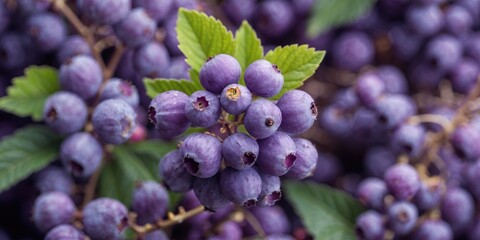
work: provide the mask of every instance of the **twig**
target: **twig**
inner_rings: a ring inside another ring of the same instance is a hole
[[[84,189],[84,198],[82,204],[82,208],[84,207],[94,198],[95,192],[96,187],[101,173],[103,168],[103,161],[102,163],[95,172],[90,178],[87,184]]]
[[[253,214],[247,210],[243,208],[241,208],[241,210],[244,215],[245,220],[250,224],[261,238],[265,238],[266,236],[266,234],[259,222]]]

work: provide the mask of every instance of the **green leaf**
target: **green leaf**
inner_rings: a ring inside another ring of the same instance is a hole
[[[344,192],[334,189],[328,186],[311,182],[285,181],[282,185],[284,186],[284,190],[288,201],[292,204],[296,212],[301,218],[309,233],[313,235],[314,239],[321,240],[343,240],[356,239],[354,231],[355,219],[364,209],[360,203]]]
[[[179,43],[179,48],[186,57],[186,62],[192,67],[190,75],[194,82],[199,82],[198,75],[202,66],[208,58],[222,53],[232,55],[235,53],[235,41],[231,32],[227,30],[225,26],[218,20],[201,12],[180,8],[176,30]]]
[[[277,99],[286,92],[297,88],[303,85],[303,82],[313,75],[325,56],[325,51],[317,51],[313,48],[309,48],[308,45],[298,45],[296,44],[283,47],[278,47],[270,51],[266,54],[265,59],[277,65],[284,77],[284,84],[280,93],[273,97],[273,99]]]
[[[151,98],[155,97],[159,94],[171,90],[177,90],[185,93],[188,95],[196,91],[203,89],[201,85],[198,81],[194,82],[189,80],[184,80],[168,79],[160,78],[156,79],[144,78],[144,83],[146,90],[147,95]]]
[[[257,36],[254,30],[247,21],[243,21],[239,29],[236,31],[235,36],[237,44],[236,43],[235,57],[239,62],[242,68],[242,76],[239,82],[244,85],[243,74],[248,66],[253,62],[263,57],[263,48],[261,44],[261,40]]]
[[[309,19],[308,18],[307,33],[308,37],[314,37],[323,32],[330,29],[350,22],[355,20],[363,14],[373,6],[376,0],[315,0],[314,6]]]
[[[8,188],[33,173],[43,168],[58,157],[59,147],[61,142],[61,138],[47,128],[42,126],[29,126],[16,131],[13,135],[3,138],[0,144],[0,192]]]
[[[36,121],[40,121],[42,118],[42,114],[45,100],[52,94],[60,89],[57,72],[54,68],[45,66],[33,66],[25,69],[25,75],[17,78],[13,79],[13,84],[7,90],[7,96],[0,98],[0,110],[3,110],[21,117],[31,117]]]
[[[132,143],[116,146],[112,153],[113,159],[103,168],[99,184],[99,190],[100,196],[110,197],[118,199],[127,206],[130,206],[135,183],[139,181],[154,180],[158,181],[158,164],[161,157],[170,151],[176,148],[174,144],[156,140],[150,140],[137,143]]]

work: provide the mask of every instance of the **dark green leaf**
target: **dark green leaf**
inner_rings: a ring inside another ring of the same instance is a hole
[[[31,126],[20,129],[13,134],[13,135],[3,138],[0,144],[0,192],[8,188],[28,176],[32,173],[41,169],[57,158],[59,150],[59,146],[61,142],[61,138],[47,128],[42,126]]]
[[[43,106],[46,99],[55,92],[60,90],[60,87],[56,70],[54,68],[45,66],[33,66],[25,69],[25,75],[17,78],[13,79],[13,85],[7,88],[7,96],[0,98],[0,109],[22,117],[32,117],[33,120],[38,121],[42,119]]]
[[[194,82],[189,80],[163,79],[164,78],[154,79],[144,78],[144,83],[146,90],[148,96],[152,98],[163,92],[171,90],[177,90],[185,93],[189,95],[195,91],[203,89],[198,81]]]
[[[327,30],[350,22],[356,19],[363,14],[373,6],[376,0],[315,0],[314,6],[310,17],[308,21],[307,32],[308,36],[313,37]]]
[[[321,240],[343,240],[356,239],[354,231],[355,219],[364,209],[360,203],[344,192],[334,189],[328,186],[311,182],[285,181],[283,184],[287,200],[292,204],[296,212],[300,217],[309,232],[313,235],[314,239]]]

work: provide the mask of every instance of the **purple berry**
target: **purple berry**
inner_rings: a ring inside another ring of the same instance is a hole
[[[290,178],[299,179],[303,179],[308,177],[312,175],[316,167],[317,167],[318,153],[315,146],[308,140],[300,138],[294,138],[293,140],[295,144],[296,148],[296,154],[297,158],[295,163],[287,173],[286,176]]]
[[[156,182],[152,181],[146,181],[138,183],[135,190],[133,194],[133,201],[132,203],[133,209],[138,215],[137,222],[140,224],[153,223],[163,218],[167,210],[168,205],[169,201],[169,197],[167,192],[163,186]]]
[[[376,69],[376,73],[382,81],[384,86],[384,91],[388,93],[399,94],[405,94],[408,92],[408,88],[407,81],[403,73],[396,67],[392,65],[385,65],[381,66]]]
[[[181,56],[179,56],[171,59],[171,60],[168,72],[169,72],[169,76],[167,77],[174,79],[186,79],[186,80],[190,79],[189,72],[188,74],[189,68],[188,64],[185,61],[185,57]]]
[[[420,179],[417,172],[413,167],[407,164],[397,164],[387,169],[385,174],[384,179],[391,193],[399,200],[407,200],[414,196],[420,187]]]
[[[190,125],[190,123],[187,118],[185,110],[185,106],[189,103],[189,97],[185,93],[174,90],[164,92],[158,95],[151,101],[149,109],[148,114],[150,121],[154,124],[157,131],[163,136],[172,137],[177,136],[181,134],[187,130]]]
[[[241,228],[237,222],[233,221],[229,221],[222,224],[216,235],[212,236],[209,237],[208,240],[241,240],[243,235],[242,229]]]
[[[480,140],[480,131],[473,126],[468,124],[464,124],[456,128],[450,137],[450,142],[457,156],[465,160],[473,160],[477,159],[480,155],[480,146],[479,148]]]
[[[257,205],[262,207],[274,205],[277,201],[281,199],[282,195],[282,192],[280,188],[281,186],[281,182],[279,177],[266,174],[261,171],[257,169],[257,172],[261,178],[261,182],[262,182],[260,195],[258,196],[258,200]]]
[[[282,132],[277,132],[266,139],[262,139],[258,140],[259,148],[260,148],[259,155],[257,161],[260,170],[268,174],[276,176],[280,176],[286,174],[295,163],[296,159],[297,159],[295,142],[286,134]]]
[[[450,5],[445,11],[445,27],[448,32],[457,35],[461,35],[469,32],[474,22],[472,15],[468,11],[468,10],[461,6],[457,5]]]
[[[68,240],[66,239],[73,240],[83,240],[87,237],[85,235],[73,226],[68,224],[63,224],[57,226],[49,231],[46,235],[44,239],[45,240]]]
[[[78,35],[73,35],[69,37],[68,37],[59,48],[56,54],[56,55],[58,62],[63,63],[68,60],[78,55],[91,55],[91,50],[86,40],[82,37]]]
[[[166,235],[164,231],[160,230],[157,230],[150,232],[147,234],[146,233],[144,240],[169,240],[168,236]]]
[[[183,159],[184,165],[189,173],[197,177],[202,178],[208,178],[213,176],[219,171],[221,163],[222,157],[221,147],[221,142],[216,137],[206,134],[199,133],[195,133],[188,136],[182,143],[180,147],[181,155]]]
[[[15,3],[19,4],[17,6],[22,14],[29,15],[40,12],[43,12],[49,9],[51,5],[51,1],[47,0],[19,0]]]
[[[426,220],[425,222],[421,223],[415,231],[412,237],[413,240],[452,240],[453,238],[453,232],[450,226],[445,222],[441,220]]]
[[[425,55],[427,60],[435,67],[441,70],[448,70],[455,66],[460,60],[463,54],[462,45],[456,37],[449,35],[444,34],[435,37],[431,41],[427,43]]]
[[[66,168],[73,176],[82,178],[84,177],[88,177],[95,172],[100,165],[103,157],[103,149],[99,142],[92,136],[88,133],[84,132],[80,132],[72,135],[65,139],[62,143],[60,150],[60,157],[63,163]]]
[[[262,60],[257,60],[249,65],[245,71],[244,77],[245,83],[248,89],[254,94],[258,96],[267,98],[272,97],[279,93],[283,86],[284,82],[284,78],[279,68],[275,65],[266,60],[260,59]]]
[[[260,33],[272,38],[277,38],[282,36],[290,29],[294,22],[294,13],[291,5],[288,1],[282,0],[272,1],[274,0],[268,0],[258,4],[258,9],[256,14],[258,15],[257,20],[255,24],[256,28]]]
[[[261,193],[262,187],[262,182],[261,178],[255,169],[251,168],[244,170],[237,170],[228,167],[221,171],[220,178],[220,187],[223,194],[231,201],[237,204],[247,207],[251,207],[257,205],[257,199]]]
[[[366,106],[368,107],[372,106],[380,95],[382,95],[385,90],[385,85],[381,78],[373,71],[369,71],[361,74],[357,77],[355,88],[354,88],[359,100]]]
[[[249,210],[254,216],[264,231],[267,235],[280,234],[287,234],[290,230],[290,223],[288,218],[283,209],[277,206],[272,206],[268,207],[257,207],[249,209]],[[247,236],[256,233],[252,231],[251,226],[249,224],[246,229]]]
[[[114,26],[115,32],[117,37],[125,44],[129,47],[132,48],[145,44],[150,41],[154,37],[156,30],[157,25],[155,21],[151,18],[143,8],[135,8],[124,18]]]
[[[242,70],[241,66],[235,58],[229,55],[225,54],[220,54],[213,57],[209,57],[205,63],[200,70],[200,82],[205,89],[215,94],[220,94],[225,87],[229,85],[238,83]]]
[[[108,198],[99,198],[88,203],[83,210],[83,219],[84,231],[93,239],[119,239],[128,225],[128,210],[123,204],[116,200]]]
[[[369,210],[357,216],[355,230],[356,231],[357,239],[364,240],[377,240],[384,239],[385,230],[384,221],[381,215],[377,211]]]
[[[189,191],[192,187],[193,177],[187,170],[184,165],[180,150],[174,150],[165,155],[161,160],[159,166],[159,173],[160,177],[164,180],[167,186],[171,191],[178,192],[184,192]]]
[[[415,125],[403,124],[396,129],[393,133],[390,140],[390,144],[393,151],[399,154],[405,153],[411,157],[419,157],[422,152],[426,133],[424,128],[420,125]]]
[[[33,215],[32,217],[35,224],[40,231],[45,232],[58,225],[63,224],[69,223],[73,220],[76,209],[75,205],[71,198],[66,194],[62,192],[48,192],[40,195],[35,201],[33,209]]]
[[[378,211],[382,211],[384,206],[384,198],[387,196],[388,192],[387,186],[383,180],[376,178],[371,177],[362,181],[359,185],[357,189],[357,197],[362,203],[368,207]]]
[[[412,201],[417,207],[419,211],[428,211],[432,209],[437,206],[440,202],[441,198],[443,192],[441,187],[437,184],[428,185],[424,183],[422,183],[418,191],[414,197]]]
[[[316,119],[318,112],[318,110],[312,97],[307,93],[303,91],[299,90],[292,90],[285,93],[278,101],[276,105],[280,110],[282,114],[280,129],[285,132],[289,133],[296,134],[302,133],[308,130],[313,124]]]
[[[139,95],[137,89],[130,82],[116,78],[112,78],[107,82],[102,91],[100,95],[100,100],[103,101],[107,99],[111,99],[118,98],[123,100],[129,104],[133,107],[137,106],[139,103]]]
[[[403,202],[396,202],[389,206],[387,212],[389,219],[389,226],[395,234],[401,235],[405,235],[411,232],[415,226],[417,222],[418,216],[418,210],[415,205],[411,203],[402,201]]]
[[[450,76],[450,81],[452,85],[453,90],[460,93],[467,94],[473,89],[477,81],[477,78],[480,73],[480,69],[476,61],[472,59],[468,58],[464,58],[457,63],[449,72]]]
[[[77,8],[80,13],[88,18],[98,24],[104,24],[111,25],[116,23],[122,19],[127,16],[131,9],[131,0],[101,0],[103,1],[95,0],[77,0],[76,3]]]
[[[222,144],[222,152],[226,165],[230,166],[238,170],[244,170],[249,168],[253,166],[257,159],[259,152],[259,147],[257,143],[254,139],[243,133],[236,133],[226,138]]]
[[[255,0],[226,0],[222,2],[222,8],[227,16],[228,17],[232,20],[235,24],[240,25],[243,20],[250,20],[252,17],[255,11],[257,4]]]
[[[227,206],[231,203],[223,193],[222,193],[220,184],[220,178],[219,173],[209,178],[195,178],[193,182],[193,189],[196,196],[201,203],[208,210],[214,212]]]
[[[365,156],[364,161],[365,168],[367,173],[372,176],[379,178],[383,178],[385,172],[390,166],[394,165],[396,161],[396,157],[394,153],[389,149],[381,147],[373,147],[368,150]]]
[[[26,23],[26,31],[33,41],[36,46],[43,51],[47,52],[52,51],[59,47],[65,40],[67,35],[67,30],[62,18],[57,15],[51,14],[53,13],[42,12],[29,17]]]
[[[29,63],[28,58],[29,49],[25,43],[25,39],[22,35],[15,33],[7,33],[2,34],[0,38],[0,50],[2,54],[0,56],[0,66],[4,69],[10,69],[21,68],[25,66]]]
[[[224,88],[220,96],[220,103],[223,109],[228,113],[236,115],[240,114],[246,111],[252,102],[252,95],[248,88],[238,84],[230,84]]]
[[[404,62],[410,61],[414,57],[417,55],[423,43],[423,37],[419,36],[413,32],[409,27],[402,25],[393,26],[389,31],[389,39],[392,43],[393,50],[396,57],[400,60]]]
[[[195,92],[189,97],[189,101],[185,106],[185,112],[189,121],[194,126],[207,128],[215,125],[220,117],[221,112],[220,101],[218,97],[212,93],[204,90],[200,90]]]
[[[424,6],[418,5],[414,5],[412,4],[410,8],[406,10],[405,16],[405,20],[408,26],[415,31],[418,35],[427,37],[432,35],[440,31],[444,24],[444,17],[442,11],[438,5],[428,5]]]
[[[476,32],[475,32],[470,35],[469,35],[465,41],[464,48],[468,50],[464,52],[466,53],[465,54],[472,57],[473,58],[478,62],[480,61],[480,33]]]
[[[374,46],[373,41],[366,33],[354,31],[346,32],[339,36],[339,37],[332,47],[332,55],[334,64],[339,67],[348,70],[353,71],[357,71],[362,67],[372,62],[374,55]]]
[[[465,190],[461,188],[450,188],[445,192],[441,201],[440,208],[443,220],[450,224],[454,232],[458,233],[466,229],[472,221],[474,216],[475,206],[474,200],[470,194]]]
[[[109,99],[100,103],[93,112],[92,119],[93,126],[100,139],[106,143],[115,144],[120,144],[126,142],[131,137],[136,126],[136,114],[132,106],[123,100],[119,99]]]
[[[152,18],[158,22],[166,18],[170,12],[171,12],[174,0],[133,0],[133,6],[136,7],[144,8],[148,15]]]
[[[73,193],[72,189],[74,184],[71,175],[62,168],[54,166],[51,166],[46,168],[35,174],[35,185],[38,190],[42,193],[48,192],[55,191],[63,192],[69,195]]]
[[[381,124],[389,128],[393,128],[399,125],[405,120],[412,115],[416,113],[416,107],[413,101],[409,97],[402,95],[395,95],[391,94],[389,95],[385,95],[380,98],[376,102],[373,107],[376,113]]]
[[[65,134],[70,134],[81,130],[84,126],[86,122],[88,113],[88,109],[86,103],[79,97],[75,94],[63,91],[59,91],[48,97],[44,105],[43,116],[44,120],[49,127],[60,133]]]
[[[135,49],[133,57],[133,61],[134,67],[138,74],[149,77],[153,78],[158,77],[168,77],[168,67],[170,64],[170,60],[167,49],[160,43],[152,41],[141,46]]]
[[[275,133],[280,126],[282,121],[282,112],[276,105],[269,101],[264,99],[258,99],[252,103],[245,113],[244,121],[244,125],[248,133],[252,136],[259,139],[263,139],[268,137]]]
[[[102,72],[100,67],[96,60],[89,56],[85,55],[78,55],[69,60],[68,60],[63,64],[61,65],[59,74],[60,82],[62,89],[76,93],[84,99],[92,98],[96,94],[99,89],[102,82]]]

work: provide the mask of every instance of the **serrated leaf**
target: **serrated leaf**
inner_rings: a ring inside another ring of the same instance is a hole
[[[150,140],[137,143],[132,143],[116,146],[112,153],[113,158],[104,168],[100,177],[99,190],[100,196],[110,197],[118,199],[128,207],[131,203],[134,187],[136,182],[150,180],[159,180],[158,175],[158,164],[161,157],[176,147],[173,143],[168,143],[156,140]]]
[[[343,240],[356,239],[354,228],[356,217],[364,210],[361,204],[350,196],[345,193],[327,186],[311,182],[285,181],[283,184],[287,200],[292,204],[296,212],[302,220],[309,233],[313,235],[314,239],[321,240]]]
[[[309,19],[308,18],[307,33],[308,36],[313,37],[327,30],[350,22],[356,19],[363,14],[373,6],[376,0],[315,0],[314,6]]]
[[[179,48],[186,57],[186,62],[191,66],[191,71],[190,75],[193,82],[199,82],[198,75],[202,66],[208,58],[221,53],[232,55],[235,53],[235,41],[231,32],[227,30],[225,26],[218,20],[201,12],[180,8],[176,28],[179,44]]]
[[[43,106],[46,99],[52,94],[60,89],[57,72],[54,68],[46,66],[33,66],[25,69],[25,75],[17,78],[13,79],[13,84],[7,90],[7,96],[0,98],[0,110],[3,110],[21,117],[32,117],[33,120],[38,121],[42,119]]]
[[[171,90],[177,90],[185,93],[188,95],[196,91],[203,89],[199,82],[195,82],[188,80],[184,80],[168,79],[160,78],[156,79],[144,78],[144,83],[146,90],[148,96],[152,98],[163,92]]]
[[[0,192],[6,189],[35,172],[43,168],[58,157],[59,150],[59,146],[61,142],[61,138],[47,128],[42,126],[29,126],[16,131],[13,135],[3,138],[0,144]]]
[[[235,57],[239,62],[242,68],[242,75],[240,81],[241,84],[245,85],[244,83],[243,74],[248,66],[253,62],[263,57],[263,48],[261,44],[261,40],[257,36],[254,30],[247,21],[243,21],[239,29],[236,31],[235,36],[236,44]]]
[[[270,51],[266,54],[265,59],[277,65],[284,77],[284,84],[280,93],[273,97],[273,99],[277,99],[286,92],[297,88],[303,85],[303,82],[313,75],[325,56],[325,51],[317,51],[313,48],[309,48],[308,45],[299,45],[296,44],[283,47],[278,47]]]

